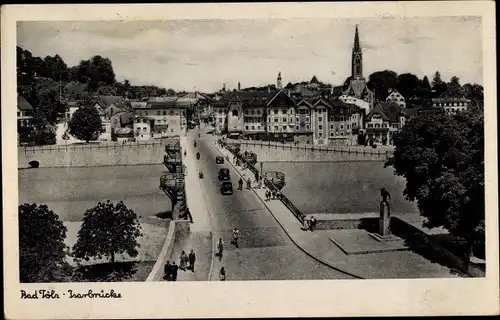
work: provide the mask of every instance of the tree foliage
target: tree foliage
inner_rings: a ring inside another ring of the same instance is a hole
[[[85,107],[81,107],[76,110],[68,124],[69,133],[78,139],[86,141],[87,143],[91,140],[96,140],[99,136],[102,130],[102,122],[100,117],[96,108],[92,106]]]
[[[115,255],[126,252],[130,256],[135,258],[138,254],[137,248],[140,246],[137,241],[137,237],[141,236],[141,228],[137,216],[133,210],[127,208],[121,200],[116,205],[109,201],[105,202],[99,202],[97,206],[86,211],[84,216],[82,225],[78,233],[78,239],[73,248],[73,254],[76,258],[88,260],[92,257],[100,258],[107,257],[111,257],[111,263],[115,263]]]
[[[19,222],[19,240],[20,272],[20,281],[25,283],[42,282],[54,282],[59,280],[65,273],[67,266],[65,259],[67,248],[64,242],[67,230],[56,214],[45,205],[28,204],[26,203],[18,206]]]
[[[393,71],[387,70],[382,71],[378,71],[373,73],[369,76],[369,80],[366,85],[373,91],[375,92],[375,96],[377,100],[381,101],[385,100],[388,94],[388,90],[392,88],[397,88],[397,73]]]
[[[393,166],[396,174],[406,178],[406,186],[403,193],[408,200],[417,202],[418,207],[422,215],[427,218],[426,226],[431,228],[438,227],[444,227],[453,235],[464,238],[471,247],[478,242],[484,244],[484,234],[480,235],[479,228],[484,221],[485,208],[484,181],[484,121],[482,115],[470,113],[464,113],[452,117],[445,115],[420,115],[413,119],[403,127],[399,134],[394,136],[395,151],[393,157],[388,160],[385,166]]]

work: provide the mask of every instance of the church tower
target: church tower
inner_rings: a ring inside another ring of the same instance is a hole
[[[358,26],[356,25],[354,41],[354,44],[352,52],[352,79],[363,79],[362,60],[362,52],[359,41],[359,37]]]
[[[278,90],[281,89],[282,89],[282,83],[281,72],[279,72],[277,80],[277,86],[276,86]]]

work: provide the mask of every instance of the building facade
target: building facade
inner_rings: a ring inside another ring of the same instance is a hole
[[[433,98],[432,101],[432,106],[436,108],[440,107],[444,109],[445,113],[450,114],[455,114],[459,112],[463,112],[467,110],[471,101],[467,99],[463,98],[447,97],[442,97],[440,98]]]
[[[393,89],[389,89],[388,93],[389,93],[386,99],[386,102],[393,102],[398,104],[401,108],[405,108],[406,107],[406,103],[405,99],[397,90]]]

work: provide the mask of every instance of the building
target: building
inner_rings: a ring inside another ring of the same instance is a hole
[[[312,121],[311,119],[314,108],[314,101],[310,99],[301,99],[296,105],[296,114],[295,129],[295,133],[297,140],[303,143],[311,143],[313,140],[313,136]]]
[[[146,140],[171,136],[178,136],[185,132],[187,126],[186,123],[186,105],[182,103],[178,103],[176,98],[167,97],[161,99],[157,98],[149,100],[146,105],[142,104],[136,104],[132,105],[134,108],[134,130],[137,140]]]
[[[29,128],[32,126],[33,114],[34,110],[30,103],[23,97],[18,95],[17,98],[17,121],[18,129],[21,128]]]
[[[392,144],[392,138],[394,133],[399,131],[406,122],[406,118],[405,114],[401,112],[401,108],[396,102],[382,102],[376,104],[373,110],[367,115],[365,120],[367,141],[372,140],[377,143],[386,144]]]
[[[364,111],[355,105],[347,104],[337,98],[321,99],[314,102],[313,115],[313,143],[321,145],[352,145],[357,143],[357,135],[363,127],[363,119]]]
[[[79,102],[75,101],[68,101],[66,105],[66,121],[69,121],[72,117],[74,113],[79,107]]]
[[[405,108],[406,106],[406,102],[404,97],[396,90],[391,88],[388,92],[389,93],[386,99],[386,102],[393,102],[398,104],[401,108]]]
[[[351,70],[351,75],[349,85],[347,89],[343,92],[343,96],[348,96],[363,100],[363,101],[368,102],[369,108],[366,112],[370,112],[373,107],[375,100],[375,96],[374,92],[369,89],[366,85],[366,80],[363,76],[363,69],[362,50],[360,45],[358,27],[357,25],[355,31],[354,43],[352,51]],[[362,105],[358,105],[356,102],[355,104],[362,108],[366,108]],[[351,102],[344,101],[348,103],[353,103]]]
[[[286,90],[281,89],[268,96],[268,100],[266,104],[266,109],[267,133],[275,139],[280,140],[288,140],[292,139],[297,128],[296,107],[297,107],[295,101],[287,94]]]
[[[134,135],[136,140],[139,141],[151,140],[152,138],[151,128],[155,121],[146,116],[143,116],[139,115],[141,116],[137,116],[134,118],[133,129]]]
[[[461,98],[451,97],[440,97],[438,98],[433,98],[432,101],[432,106],[435,107],[442,107],[447,114],[455,114],[458,112],[462,112],[466,111],[469,106],[471,101],[465,98],[459,97]]]
[[[224,101],[219,101],[221,100],[217,101],[213,104],[213,112],[215,123],[215,133],[219,135],[224,134],[227,130],[227,116],[228,118],[227,109],[227,103]]]

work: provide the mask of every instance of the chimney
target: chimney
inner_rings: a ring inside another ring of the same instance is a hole
[[[241,85],[239,81],[238,84],[238,91],[241,91]]]

